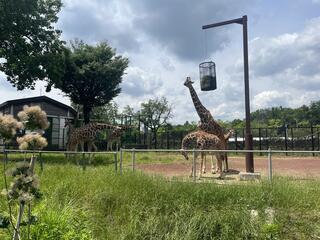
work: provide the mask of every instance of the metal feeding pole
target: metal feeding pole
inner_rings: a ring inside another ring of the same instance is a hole
[[[244,67],[244,76],[245,98],[245,110],[246,121],[245,144],[245,149],[248,150],[253,150],[253,143],[250,122],[251,122],[250,115],[250,109],[249,86],[249,75],[248,52],[248,47],[247,24],[247,17],[245,14],[242,18],[234,19],[226,21],[216,23],[202,26],[202,29],[205,30],[211,28],[222,26],[235,23],[240,24],[242,24],[243,28],[243,45]],[[251,152],[247,152],[246,155],[246,172],[254,172],[254,166],[253,153]]]

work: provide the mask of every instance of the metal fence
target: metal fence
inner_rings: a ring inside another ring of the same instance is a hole
[[[64,151],[59,151],[39,150],[34,151],[32,150],[23,150],[7,149],[3,149],[0,153],[4,154],[3,155],[3,159],[4,163],[8,163],[10,159],[9,154],[17,153],[20,154],[25,154],[23,155],[30,154],[37,155],[38,162],[40,163],[40,168],[42,172],[44,168],[43,155],[44,154],[58,154],[65,155],[67,158],[71,156],[80,156],[81,162],[80,160],[80,164],[85,171],[87,165],[87,161],[85,161],[86,156],[90,158],[95,155],[113,155],[114,159],[114,165],[116,173],[118,170],[118,154],[120,154],[116,151],[112,152],[113,151],[105,152],[107,151],[88,152],[84,152]]]
[[[269,181],[272,181],[273,175],[272,158],[272,154],[310,154],[314,155],[320,153],[320,151],[291,151],[277,150],[273,150],[270,148],[267,150],[200,150],[196,149],[190,150],[186,150],[178,149],[180,150],[166,149],[120,149],[120,159],[119,164],[120,174],[124,173],[123,172],[123,152],[127,152],[131,153],[132,165],[131,163],[132,169],[132,171],[135,171],[136,165],[136,153],[141,152],[176,152],[180,153],[182,151],[187,152],[191,152],[193,157],[192,158],[192,168],[193,170],[192,175],[193,181],[196,181],[196,154],[194,154],[198,152],[213,153],[221,152],[224,153],[247,153],[249,152],[259,154],[267,154],[268,164],[268,177]]]
[[[257,154],[263,154],[267,155],[268,165],[268,177],[269,181],[272,181],[274,168],[272,162],[273,162],[272,157],[273,154],[309,154],[311,155],[320,154],[320,151],[311,151],[297,150],[293,151],[277,150],[273,150],[270,148],[267,150],[201,150],[195,149],[191,150],[177,149],[128,149],[120,148],[120,151],[110,152],[81,152],[59,151],[43,151],[21,150],[3,149],[2,153],[4,157],[3,160],[6,164],[9,160],[8,154],[12,153],[16,153],[27,154],[25,153],[33,154],[37,154],[42,172],[44,165],[42,158],[42,154],[49,153],[62,154],[79,155],[83,158],[85,158],[85,155],[93,155],[106,154],[114,156],[114,166],[115,172],[120,172],[118,173],[123,174],[123,165],[124,153],[131,153],[131,170],[135,172],[136,166],[136,153],[146,152],[151,153],[149,152],[177,153],[181,153],[181,151],[192,153],[192,165],[193,169],[192,176],[193,181],[196,182],[197,181],[196,172],[196,153],[200,152],[213,153],[221,152],[224,153],[247,153],[249,152]],[[86,167],[85,160],[82,165],[84,171]]]
[[[267,150],[270,148],[288,151],[289,150],[301,150],[320,151],[320,127],[309,126],[311,127],[272,128],[252,128],[253,142],[253,148],[256,150]],[[181,148],[181,144],[183,137],[193,130],[182,131],[163,129],[157,133],[155,139],[151,132],[146,130],[142,132],[140,125],[133,128],[130,128],[122,135],[119,147],[125,148],[146,149],[177,149]],[[48,145],[44,150],[65,150],[67,141],[67,132],[65,128],[60,129],[61,134],[55,135],[54,139],[49,138]],[[235,135],[229,139],[229,149],[234,150],[243,150],[245,143],[245,129],[239,128],[235,130]],[[107,133],[101,133],[96,140],[96,144],[101,151],[106,150],[107,146],[106,137]],[[6,148],[17,149],[18,145],[14,141],[9,145],[3,146],[0,140],[0,147]],[[124,120],[123,124],[127,124]]]
[[[267,150],[270,148],[288,151],[289,150],[301,150],[320,151],[320,128],[311,126],[309,127],[276,128],[252,128],[253,142],[253,148],[256,150]],[[134,131],[128,131],[122,138],[122,142],[121,146],[125,148],[129,148],[133,147],[137,148],[158,149],[177,149],[181,148],[181,143],[184,136],[191,131],[172,131],[168,130],[166,131],[158,132],[156,140],[149,131],[145,133]],[[229,149],[234,150],[243,150],[245,145],[245,128],[234,129],[236,134],[229,139]]]

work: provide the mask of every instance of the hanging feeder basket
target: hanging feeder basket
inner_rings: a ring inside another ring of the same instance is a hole
[[[215,63],[211,61],[209,62],[203,62],[199,64],[200,80],[200,84],[202,92],[203,91],[207,91],[214,90],[217,88],[216,81],[216,76]]]

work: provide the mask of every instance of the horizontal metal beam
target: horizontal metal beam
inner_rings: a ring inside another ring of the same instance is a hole
[[[245,16],[246,17],[245,15],[244,17],[230,20],[216,23],[212,24],[210,24],[202,26],[203,31],[205,29],[221,26],[235,23],[242,24],[243,24],[243,20]]]

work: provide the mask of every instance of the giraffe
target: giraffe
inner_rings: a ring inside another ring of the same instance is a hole
[[[190,93],[193,103],[198,115],[200,118],[200,123],[198,126],[199,129],[205,132],[216,135],[220,140],[222,149],[227,149],[227,141],[224,136],[224,130],[220,124],[216,121],[214,119],[209,110],[206,109],[202,104],[195,90],[192,86],[193,82],[189,76],[184,83],[184,85],[189,89]],[[226,171],[228,171],[227,153],[226,152],[224,157],[226,166]]]
[[[119,126],[119,128],[113,129],[110,132],[107,138],[107,151],[111,151],[113,150],[112,146],[113,148],[114,143],[116,143],[116,150],[118,150],[118,147],[120,144],[121,137],[124,132],[125,131],[129,128],[133,127],[131,126]]]
[[[98,149],[94,143],[96,137],[99,132],[105,129],[110,129],[114,130],[121,129],[120,127],[108,124],[96,123],[90,123],[78,128],[75,128],[71,127],[70,129],[69,136],[67,144],[67,151],[76,151],[79,144],[80,144],[82,152],[83,150],[84,152],[84,143],[88,143],[88,151],[92,151],[92,147],[96,152]]]
[[[225,140],[228,141],[230,137],[234,135],[234,131],[235,130],[231,129],[224,135]],[[216,165],[216,169],[214,169],[213,159],[214,155],[215,154],[210,154],[212,155],[211,162],[211,172],[214,173],[218,171],[218,167]],[[204,153],[204,162],[202,170],[202,173],[206,173],[206,156]],[[228,170],[228,167],[227,158],[224,158],[224,162],[223,160],[224,166],[224,171]],[[224,156],[227,157],[227,156],[228,155]]]
[[[212,149],[221,150],[225,150],[223,142],[215,135],[200,130],[189,133],[185,136],[182,141],[181,153],[188,161],[188,155],[186,151],[183,151],[188,149],[209,150],[214,150]],[[224,159],[225,154],[222,152],[214,152],[213,154],[216,156],[217,160],[217,170],[219,173],[219,178],[223,177],[222,176],[222,162]],[[201,154],[200,174],[199,175],[201,178],[202,172],[204,159],[204,155],[208,152],[196,152],[195,155],[196,160],[199,154]],[[192,170],[191,174],[193,172],[193,168],[192,166]]]

